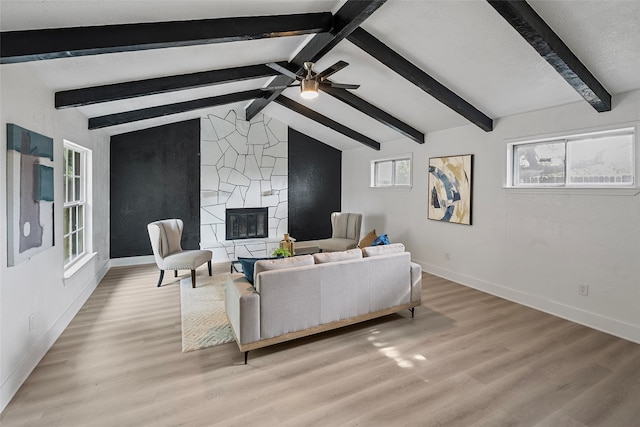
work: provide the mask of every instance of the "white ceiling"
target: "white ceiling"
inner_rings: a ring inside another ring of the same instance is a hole
[[[485,0],[458,1],[389,0],[363,23],[363,28],[494,120],[514,114],[580,101],[581,97],[515,31]],[[311,35],[109,54],[4,65],[0,67],[23,67],[36,70],[46,84],[54,91],[291,59]],[[209,1],[147,0],[37,0],[0,0],[0,27],[2,31],[110,24],[317,12],[336,12],[345,1],[279,0],[215,0]],[[547,1],[528,1],[612,95],[640,88],[640,1],[592,0]],[[341,59],[351,64],[331,77],[333,81],[360,84],[357,95],[425,133],[465,125],[468,121],[384,66],[345,39],[317,63],[316,69],[321,70]],[[119,112],[258,88],[268,84],[269,80],[265,78],[105,103],[78,108],[88,118]],[[334,120],[384,144],[405,137],[324,93],[315,101],[302,101],[295,88],[289,88],[283,94]],[[339,149],[359,148],[359,143],[272,102],[262,111],[294,128]],[[112,135],[211,114],[223,115],[231,108],[242,109],[247,103],[228,105],[110,127],[101,130]]]

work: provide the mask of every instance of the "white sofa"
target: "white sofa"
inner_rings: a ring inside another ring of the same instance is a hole
[[[233,274],[228,277],[225,292],[226,311],[239,349],[245,353],[245,364],[250,350],[329,330],[408,309],[412,310],[421,304],[421,266],[411,261],[411,254],[406,252],[403,244],[370,247],[339,252],[320,253],[273,260],[256,261],[253,286],[242,274]]]

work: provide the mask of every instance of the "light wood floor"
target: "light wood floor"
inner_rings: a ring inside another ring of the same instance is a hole
[[[113,268],[4,411],[0,419],[2,427],[17,426],[364,426],[592,426],[621,427],[640,426],[640,346],[633,343],[425,274],[423,282],[423,301],[413,320],[407,312],[261,350],[251,352],[248,366],[234,343],[185,354],[181,353],[179,283],[168,274],[162,289],[155,286],[158,273],[154,265]]]

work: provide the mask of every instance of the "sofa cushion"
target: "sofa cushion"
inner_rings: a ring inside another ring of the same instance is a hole
[[[371,246],[362,248],[363,256],[366,257],[371,257],[389,254],[396,253],[400,253],[405,251],[405,246],[401,243],[395,243],[387,245]]]
[[[378,236],[377,235],[375,229],[373,229],[365,236],[361,239],[358,245],[359,248],[361,248],[369,246],[375,241]]]
[[[266,271],[277,270],[305,266],[314,264],[314,259],[312,255],[301,255],[299,256],[262,260],[256,261],[254,268],[254,278],[256,278],[259,273]],[[255,285],[258,292],[259,292],[259,283],[256,281]]]
[[[332,262],[349,260],[362,258],[362,250],[357,248],[344,251],[334,252],[326,252],[313,254],[315,264],[320,264]]]
[[[272,258],[266,258],[264,257],[260,258],[238,257],[238,261],[241,263],[242,267],[243,273],[247,280],[253,285],[254,279],[254,265],[256,261],[263,260],[267,260]]]

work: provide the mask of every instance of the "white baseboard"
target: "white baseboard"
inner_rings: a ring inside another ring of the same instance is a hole
[[[85,303],[109,269],[109,262],[105,262],[96,275],[83,286],[82,290],[77,297],[58,319],[43,335],[24,358],[20,362],[6,380],[0,387],[0,413],[4,410],[21,386],[69,324]]]
[[[112,258],[110,261],[110,266],[112,267],[129,266],[134,265],[151,264],[155,264],[155,259],[153,255],[148,255],[146,256],[125,257],[121,258]]]
[[[114,258],[110,260],[110,266],[113,267],[129,266],[138,265],[155,264],[155,260],[154,256],[151,255],[147,256],[126,257],[120,258]],[[216,273],[222,273],[229,270],[230,261],[226,260],[216,262],[215,260],[212,260],[212,271]]]
[[[414,261],[422,266],[423,271],[481,291],[573,322],[634,342],[640,344],[640,326],[627,323],[591,312],[544,298],[537,295],[524,292],[493,283],[469,276],[420,261]]]

